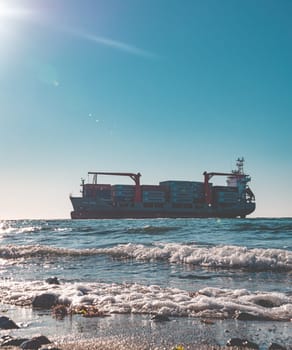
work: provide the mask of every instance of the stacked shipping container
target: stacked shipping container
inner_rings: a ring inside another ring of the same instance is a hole
[[[132,202],[134,201],[135,191],[135,186],[131,185],[113,185],[112,188],[112,195],[113,201],[118,202]]]
[[[228,204],[232,204],[237,202],[238,200],[238,189],[237,187],[225,186],[214,186],[213,189],[213,199],[214,203],[223,204],[223,203]]]
[[[142,201],[144,203],[164,203],[168,202],[176,204],[185,204],[200,203],[204,202],[205,195],[203,182],[179,181],[164,181],[157,185],[141,185]],[[129,203],[134,201],[135,195],[135,185],[119,185],[97,184],[86,184],[84,187],[84,195],[89,198],[98,198],[105,201],[109,201]],[[232,204],[238,202],[238,188],[229,186],[212,186],[213,204],[219,203]]]
[[[84,187],[84,196],[88,198],[100,198],[107,201],[111,201],[111,185],[109,184],[85,184]]]
[[[204,199],[204,183],[200,182],[182,181],[164,181],[160,182],[160,186],[165,187],[167,190],[168,195],[167,198],[169,202],[176,203],[188,203],[190,204]]]
[[[142,202],[147,203],[165,203],[166,198],[166,194],[164,188],[160,186],[156,185],[143,185],[141,186],[142,194]]]

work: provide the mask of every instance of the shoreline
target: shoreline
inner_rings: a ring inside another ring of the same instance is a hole
[[[237,350],[238,347],[223,346],[202,344],[185,344],[181,343],[169,344],[163,344],[159,346],[143,342],[140,342],[136,339],[96,339],[92,340],[85,340],[77,342],[61,343],[55,343],[62,350],[112,350],[162,350]]]
[[[253,321],[242,321],[231,319],[220,320],[220,319],[204,320],[200,318],[181,318],[171,317],[169,321],[153,321],[149,315],[125,314],[113,314],[108,317],[97,317],[87,318],[80,315],[68,316],[61,320],[53,318],[50,311],[40,310],[36,311],[29,308],[10,306],[5,315],[15,321],[21,327],[18,329],[0,330],[0,336],[9,335],[15,338],[32,338],[36,336],[44,335],[53,343],[49,346],[62,350],[80,350],[111,349],[116,350],[172,350],[176,349],[181,350],[230,350],[239,348],[226,345],[230,339],[238,338],[257,345],[259,350],[268,350],[271,344],[275,343],[281,346],[286,350],[292,350],[292,341],[291,322]],[[19,347],[7,347],[3,349],[15,350],[20,349]],[[46,349],[51,349],[47,345]]]
[[[159,345],[132,338],[112,337],[106,338],[95,338],[88,340],[62,341],[53,341],[49,345],[44,345],[38,349],[50,350],[48,349],[61,350],[131,350],[202,350],[229,350],[252,349],[279,350],[292,350],[292,345],[285,345],[277,343],[270,344],[268,347],[262,347],[257,344],[252,344],[249,346],[226,346],[192,343],[194,344],[176,343],[172,344],[163,342]],[[19,350],[20,346],[4,346],[3,350]]]

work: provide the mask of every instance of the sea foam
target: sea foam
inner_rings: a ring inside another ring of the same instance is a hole
[[[2,281],[0,289],[0,297],[3,303],[19,305],[31,305],[34,297],[44,293],[53,293],[58,299],[58,303],[74,306],[91,305],[96,307],[101,311],[108,314],[160,314],[179,317],[197,317],[230,318],[235,317],[236,313],[243,312],[251,314],[264,319],[278,321],[292,321],[292,297],[283,293],[267,292],[251,292],[245,289],[234,289],[204,288],[196,291],[190,292],[176,288],[163,288],[156,285],[129,284],[85,283],[65,283],[58,285],[50,285],[42,281],[28,282]]]
[[[28,245],[24,246],[12,245],[0,246],[0,258],[5,259],[13,259],[39,257],[40,258],[45,256],[51,258],[58,256],[76,256],[107,255],[119,259],[132,259],[140,261],[165,261],[172,264],[187,264],[211,268],[238,269],[242,269],[252,271],[292,271],[292,252],[287,250],[279,249],[247,248],[248,247],[226,245],[209,247],[196,245],[187,245],[175,243],[155,243],[149,246],[129,243],[130,244],[122,244],[107,248],[75,249],[70,249],[41,245]]]

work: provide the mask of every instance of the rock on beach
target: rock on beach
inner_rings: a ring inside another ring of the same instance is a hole
[[[56,295],[52,293],[44,293],[34,297],[34,298],[32,301],[32,306],[33,308],[48,309],[52,308],[55,304],[56,305],[58,299],[57,295]]]
[[[5,316],[1,316],[0,319],[0,329],[17,329],[19,328],[16,323],[12,320]]]

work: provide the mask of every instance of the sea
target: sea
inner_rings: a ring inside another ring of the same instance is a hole
[[[260,349],[267,349],[273,342],[292,349],[292,218],[281,218],[211,219],[87,220],[0,220],[0,316],[6,315],[15,321],[21,328],[9,331],[13,336],[43,334],[55,339],[71,340],[104,337],[131,337],[149,343],[149,349],[162,348],[168,349],[175,344],[201,344],[224,345],[232,338],[246,339],[257,344]],[[41,310],[32,308],[32,300],[37,296],[46,293],[54,294],[59,302],[72,308],[95,306],[105,317],[85,317],[81,314],[67,316],[61,319],[54,317],[50,310]],[[53,276],[58,284],[48,283]],[[0,336],[7,334],[7,330],[0,330]]]

